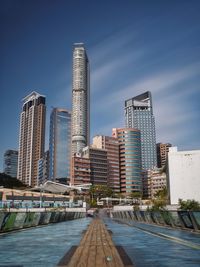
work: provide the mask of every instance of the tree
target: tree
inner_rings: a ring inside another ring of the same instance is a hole
[[[155,198],[163,199],[164,201],[164,199],[167,200],[168,196],[167,188],[165,186],[164,188],[156,192],[154,195]]]
[[[24,189],[28,187],[28,186],[24,184],[19,180],[16,178],[14,178],[4,173],[0,173],[0,186],[2,186],[6,188],[11,188],[15,189],[13,188]]]
[[[196,211],[198,210],[199,212],[200,208],[200,204],[199,202],[194,200],[195,199],[191,200],[187,200],[185,201],[181,199],[179,199],[179,205],[180,205],[179,209],[182,210],[189,210]]]
[[[132,192],[132,194],[131,192],[129,196],[132,198],[141,198],[142,197],[142,193],[140,192]]]
[[[168,201],[168,194],[167,189],[165,186],[164,188],[160,190],[154,195],[154,199],[152,200],[153,204],[151,209],[152,211],[161,210],[165,210],[165,206],[167,205]]]
[[[92,198],[92,199],[96,198],[94,199],[106,197],[111,197],[113,194],[113,190],[107,186],[105,185],[94,185],[92,186],[91,186],[89,191],[90,195]]]

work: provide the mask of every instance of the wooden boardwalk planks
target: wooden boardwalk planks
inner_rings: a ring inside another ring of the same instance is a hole
[[[118,252],[107,229],[102,220],[98,219],[93,219],[82,239],[79,246],[77,248],[71,258],[67,260],[65,264],[59,265],[65,267],[125,267],[125,266]],[[132,266],[131,264],[127,266]]]

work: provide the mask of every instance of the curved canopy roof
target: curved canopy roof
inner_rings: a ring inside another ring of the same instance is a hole
[[[63,184],[50,181],[48,181],[38,187],[31,189],[34,190],[39,190],[45,192],[43,191],[54,193],[65,194],[63,193],[69,192],[73,190],[75,190],[80,191],[80,192],[84,190],[88,190],[92,184],[86,184],[71,186],[73,185],[65,185]]]

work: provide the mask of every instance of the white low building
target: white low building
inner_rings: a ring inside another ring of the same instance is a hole
[[[179,199],[185,200],[192,199],[200,202],[200,150],[184,151],[177,151],[177,147],[173,147],[169,149],[168,158],[168,181],[170,200],[170,204],[178,204]]]

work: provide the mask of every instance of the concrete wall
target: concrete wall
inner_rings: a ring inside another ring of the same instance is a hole
[[[168,180],[170,195],[170,204],[178,204],[178,200],[181,199],[185,200],[189,199],[193,199],[200,202],[200,150],[186,151],[182,151],[178,152],[176,147],[174,147],[169,149],[168,158]]]
[[[81,211],[41,211],[35,212],[37,211],[27,212],[18,211],[14,212],[0,211],[0,233],[16,230],[22,229],[30,227],[35,227],[41,225],[45,225],[51,223],[56,223],[65,221],[70,220],[77,219],[85,217],[85,212]]]

